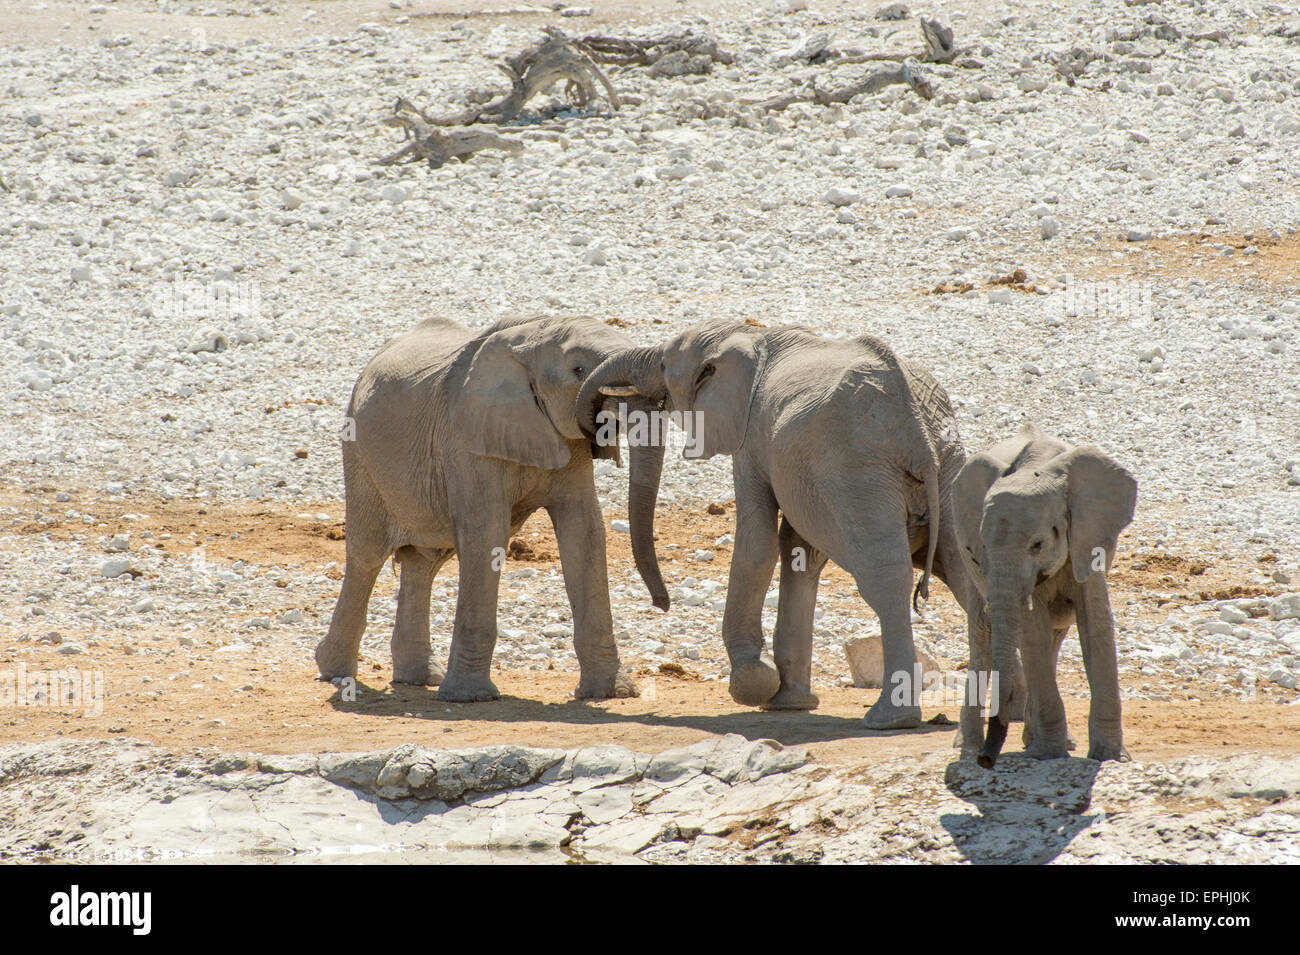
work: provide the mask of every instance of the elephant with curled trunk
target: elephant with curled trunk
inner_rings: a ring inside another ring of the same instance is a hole
[[[964,459],[946,393],[927,372],[899,358],[875,337],[833,340],[799,327],[768,328],[714,321],[689,330],[658,347],[635,348],[613,356],[588,376],[577,401],[582,430],[591,435],[605,396],[637,396],[663,404],[684,417],[691,446],[698,445],[703,457],[732,454],[737,520],[722,632],[731,663],[730,692],[738,703],[775,709],[812,709],[819,703],[811,688],[812,627],[820,572],[828,558],[849,572],[881,623],[886,690],[864,717],[865,725],[872,729],[910,728],[920,724],[919,686],[900,696],[898,682],[913,677],[916,660],[911,623],[914,566],[923,570],[915,591],[927,596],[931,574],[944,580],[970,614],[970,627],[984,627],[980,600],[958,551],[949,490]],[[777,559],[781,562],[779,605],[773,641],[774,666],[765,656],[760,614]]]
[[[1001,678],[1019,653],[1026,691],[1023,739],[1028,754],[1038,758],[1065,758],[1070,743],[1055,671],[1058,652],[1070,625],[1077,624],[1091,694],[1088,758],[1125,760],[1114,631],[1105,573],[1112,564],[1120,532],[1133,520],[1137,487],[1134,477],[1095,447],[1074,447],[1042,433],[1030,423],[1014,436],[969,459],[954,485],[954,501],[964,558],[980,591],[987,596],[994,668]],[[980,724],[963,719],[964,748],[980,748],[978,763],[991,769],[1007,734],[1004,714],[1011,712],[1015,693],[1011,683],[1000,678],[997,708],[991,710],[987,739],[981,739]]]
[[[622,335],[593,318],[507,319],[478,332],[443,319],[431,319],[388,343],[365,367],[351,394],[343,446],[346,511],[346,569],[327,636],[316,649],[321,678],[354,677],[370,594],[377,576],[391,554],[401,566],[393,644],[394,682],[436,686],[440,700],[464,702],[498,698],[489,670],[497,635],[498,580],[510,539],[536,509],[546,508],[554,528],[573,620],[575,648],[581,672],[576,694],[580,699],[636,696],[636,685],[621,668],[614,639],[605,558],[604,522],[594,485],[593,456],[618,458],[617,444],[600,448],[584,437],[574,414],[576,396],[589,371],[629,344]],[[666,609],[669,601],[654,558],[652,514],[663,452],[661,445],[631,448],[633,545],[655,604]],[[455,554],[459,563],[459,584],[448,668],[444,671],[432,655],[429,632],[430,587],[437,570]],[[650,508],[637,508],[636,493],[649,497]]]

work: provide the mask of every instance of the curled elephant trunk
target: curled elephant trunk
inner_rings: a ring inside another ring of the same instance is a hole
[[[608,427],[610,419],[598,417],[602,411],[611,411],[612,398],[622,399],[628,415],[652,416],[660,411],[666,390],[660,369],[660,357],[656,348],[633,348],[613,355],[591,372],[584,383],[576,403],[576,416],[583,433],[595,443],[617,440],[617,431]],[[670,599],[661,574],[654,544],[654,519],[665,448],[662,421],[654,427],[639,429],[639,433],[653,436],[650,441],[640,440],[630,443],[629,506],[629,524],[635,565],[650,594],[654,606],[665,611],[670,608]]]
[[[591,372],[584,382],[577,399],[575,411],[580,428],[587,437],[596,440],[601,429],[597,417],[606,398],[610,396],[629,397],[638,395],[656,402],[662,401],[667,390],[663,380],[660,354],[657,348],[630,348],[612,355]]]

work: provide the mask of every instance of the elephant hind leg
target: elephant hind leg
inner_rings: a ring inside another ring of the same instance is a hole
[[[906,525],[900,512],[891,521],[886,514],[850,538],[859,542],[853,555],[853,566],[845,568],[854,576],[860,593],[879,618],[883,645],[883,688],[880,696],[865,715],[863,723],[869,728],[879,730],[919,727],[921,721],[920,686],[915,685],[916,656],[911,623],[912,561]]]
[[[393,659],[393,683],[438,686],[446,673],[433,654],[430,640],[429,621],[431,586],[437,572],[453,553],[450,549],[428,552],[407,546],[396,551],[396,558],[400,566],[400,581],[395,624],[391,644]]]
[[[358,653],[366,625],[368,603],[374,584],[392,549],[387,512],[377,491],[362,467],[358,466],[345,446],[344,459],[346,498],[346,557],[344,578],[327,634],[314,652],[321,680],[356,676]]]
[[[820,573],[828,558],[796,532],[783,516],[779,528],[781,563],[778,613],[773,639],[773,653],[780,678],[780,689],[763,706],[770,710],[811,710],[819,706],[819,698],[811,691],[811,663],[814,616]]]
[[[328,680],[340,677],[356,678],[358,653],[366,625],[368,603],[375,581],[384,564],[384,560],[363,563],[351,557],[347,560],[341,591],[332,616],[328,632],[314,653],[321,679]]]

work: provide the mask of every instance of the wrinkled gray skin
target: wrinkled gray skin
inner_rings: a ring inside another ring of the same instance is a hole
[[[952,428],[952,410],[944,390],[924,371],[898,358],[874,337],[835,341],[798,327],[759,328],[725,321],[700,325],[657,347],[633,349],[613,357],[590,375],[579,397],[578,415],[588,435],[602,395],[638,395],[667,403],[673,411],[698,412],[704,456],[732,454],[737,523],[722,632],[731,663],[730,692],[738,703],[775,709],[809,710],[819,705],[811,687],[812,628],[820,571],[829,558],[850,573],[881,624],[887,686],[863,720],[870,729],[912,728],[920,723],[921,710],[914,700],[891,701],[890,674],[912,671],[916,659],[911,624],[914,566],[924,569],[917,591],[927,594],[930,572],[944,580],[970,614],[970,627],[987,628],[980,600],[958,551],[949,490],[965,456]],[[778,557],[781,561],[779,608],[773,641],[775,665],[763,656],[762,606]]]
[[[1055,680],[1059,647],[1071,624],[1077,624],[1091,696],[1088,757],[1096,760],[1128,759],[1122,740],[1121,711],[1113,622],[1105,574],[1113,560],[1119,534],[1133,519],[1137,485],[1132,475],[1094,447],[1073,447],[1028,425],[1020,433],[969,459],[953,486],[958,535],[973,579],[988,601],[994,668],[1005,673],[1019,647],[1026,691],[1023,739],[1027,754],[1039,758],[1064,758],[1070,745],[1063,703]],[[989,720],[990,744],[985,746],[978,716],[962,712],[963,751],[980,750],[979,763],[990,768],[998,756],[993,717]],[[998,709],[1010,713],[1016,691],[1012,682],[999,680]]]
[[[592,456],[617,457],[617,448],[595,448],[580,431],[572,409],[583,378],[610,354],[627,347],[626,338],[595,319],[508,319],[475,332],[448,320],[431,319],[388,343],[365,368],[355,386],[347,414],[355,423],[355,440],[343,441],[346,506],[346,571],[328,634],[315,651],[321,678],[354,677],[369,597],[377,576],[391,554],[401,566],[393,644],[394,682],[439,686],[440,700],[462,702],[498,699],[489,671],[497,634],[498,583],[509,541],[533,511],[545,507],[554,527],[573,618],[575,648],[580,666],[579,699],[637,696],[636,683],[621,669],[613,634],[605,557],[604,523],[594,486]],[[654,561],[651,516],[663,449],[632,449],[632,474],[649,496],[630,516],[635,547],[649,552],[647,584],[658,605],[667,607],[667,596]],[[431,585],[437,570],[456,554],[460,571],[449,664],[445,673],[430,651],[429,616]]]

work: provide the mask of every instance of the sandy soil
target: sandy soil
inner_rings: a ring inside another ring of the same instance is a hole
[[[725,681],[704,679],[688,668],[666,663],[666,671],[630,663],[642,684],[642,698],[588,704],[571,700],[577,673],[494,671],[503,699],[493,703],[443,704],[432,689],[389,685],[390,660],[367,652],[355,702],[344,702],[337,687],[318,682],[309,650],[284,644],[262,651],[228,633],[192,633],[197,643],[219,648],[196,653],[175,645],[158,654],[140,655],[136,647],[153,641],[174,643],[176,634],[158,626],[132,629],[130,639],[102,638],[86,657],[59,656],[57,645],[40,645],[20,658],[28,668],[101,670],[109,693],[102,715],[89,716],[63,709],[29,709],[0,721],[0,743],[122,734],[167,747],[198,747],[283,753],[381,749],[405,742],[448,748],[507,743],[567,748],[609,741],[640,752],[659,752],[717,734],[733,733],[809,746],[818,760],[846,763],[923,752],[948,743],[953,728],[939,724],[897,734],[865,731],[858,720],[880,691],[845,687],[847,665],[816,673],[822,704],[815,712],[769,714],[738,706],[729,698]],[[180,560],[202,545],[209,561],[241,560],[320,571],[337,578],[344,556],[342,512],[335,502],[288,510],[268,503],[217,505],[128,501],[134,519],[124,519],[127,505],[98,501],[96,535],[128,530],[174,535],[156,543]],[[1125,709],[1126,734],[1133,757],[1144,762],[1231,747],[1233,752],[1300,753],[1300,709],[1263,698],[1253,702],[1201,700],[1205,688],[1183,680],[1161,687],[1168,701],[1130,700]],[[1169,555],[1147,556],[1145,570],[1132,570],[1133,556],[1121,552],[1112,584],[1113,600],[1136,599],[1152,617],[1163,617],[1172,606],[1269,590],[1238,586],[1256,561]],[[721,513],[668,511],[657,522],[659,551],[668,564],[732,530],[731,502],[716,502]],[[544,517],[537,515],[512,544],[512,559],[544,566],[556,563],[554,540]],[[1077,738],[1086,739],[1087,687],[1080,668],[1062,661],[1061,682],[1071,726]],[[10,547],[32,533],[65,540],[87,529],[81,524],[29,520],[8,530]],[[856,601],[863,616],[869,615],[842,570],[827,568],[822,598],[836,605]],[[961,610],[941,587],[930,611],[957,627]],[[30,495],[6,495],[0,503],[32,511],[44,502],[46,492],[35,488]],[[610,534],[610,561],[631,562],[627,535]],[[725,582],[730,551],[717,547],[717,559],[701,572]],[[0,665],[18,663],[18,656],[0,650]],[[395,581],[385,574],[378,590],[390,593]],[[330,514],[332,521],[319,521],[299,511]],[[454,580],[454,563],[439,579]],[[95,635],[64,633],[69,641]]]

